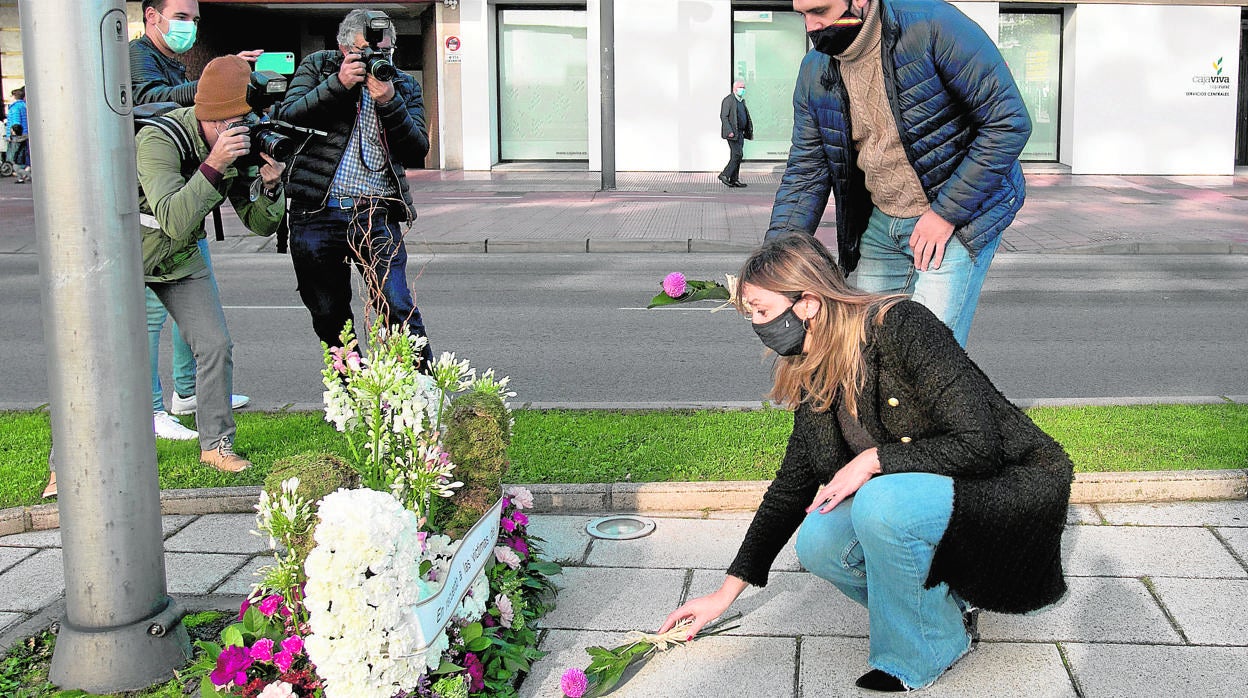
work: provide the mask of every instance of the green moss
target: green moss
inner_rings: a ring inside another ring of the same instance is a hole
[[[341,488],[353,489],[360,486],[360,478],[357,472],[340,457],[326,453],[306,452],[283,458],[275,462],[264,482],[264,489],[272,494],[280,491],[282,482],[293,477],[300,478],[296,494],[314,505],[327,495]],[[314,548],[312,531],[297,538],[292,543],[302,559]]]
[[[449,536],[460,537],[496,502],[500,494],[501,483],[509,465],[506,452],[510,437],[510,418],[507,408],[496,394],[470,392],[459,396],[452,403],[451,414],[444,439],[444,445],[456,466],[454,475],[465,484],[449,501],[450,506],[439,509],[436,522]]]

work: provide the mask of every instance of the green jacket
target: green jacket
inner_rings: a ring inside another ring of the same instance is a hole
[[[205,268],[206,264],[199,251],[197,241],[205,236],[204,221],[208,214],[227,197],[247,228],[260,235],[272,235],[276,230],[286,208],[285,194],[280,189],[276,199],[266,197],[252,184],[258,180],[258,167],[250,167],[244,172],[233,166],[227,169],[219,188],[213,186],[205,176],[197,170],[187,178],[183,173],[179,151],[176,145],[165,133],[154,127],[144,127],[136,136],[143,263],[146,282],[167,282],[184,278]],[[192,106],[167,112],[183,126],[194,144],[197,162],[205,160],[210,151],[202,136]]]

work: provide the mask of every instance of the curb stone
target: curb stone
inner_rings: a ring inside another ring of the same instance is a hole
[[[713,482],[601,483],[575,484],[524,484],[534,495],[534,513],[567,514],[596,513],[686,514],[690,512],[749,511],[757,508],[770,481],[720,481]],[[1077,473],[1072,484],[1071,504],[1122,503],[1151,503],[1181,501],[1248,500],[1248,469],[1178,471]],[[162,515],[185,515],[253,513],[262,488],[258,486],[163,490],[160,495]],[[0,510],[0,536],[51,529],[59,527],[58,505],[54,503]]]

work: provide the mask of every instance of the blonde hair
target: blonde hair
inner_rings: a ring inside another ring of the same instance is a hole
[[[880,325],[888,309],[907,296],[898,294],[884,295],[864,292],[848,285],[836,261],[821,242],[806,233],[788,233],[768,241],[745,261],[739,273],[739,285],[748,284],[786,296],[795,302],[808,295],[820,300],[820,309],[807,321],[808,351],[798,355],[777,357],[774,373],[774,385],[767,398],[792,410],[804,401],[817,411],[830,410],[839,390],[850,414],[857,416],[857,399],[865,379],[865,366],[862,354],[869,319]],[[735,302],[739,311],[749,314],[739,292]]]

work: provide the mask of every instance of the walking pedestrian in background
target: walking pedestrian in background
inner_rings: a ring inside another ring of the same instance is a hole
[[[739,180],[739,171],[743,156],[743,145],[745,140],[752,140],[753,136],[752,122],[744,99],[745,85],[744,81],[738,80],[733,84],[731,93],[722,100],[720,112],[721,137],[727,141],[730,152],[729,161],[718,177],[721,182],[730,187],[746,187],[747,185]]]

